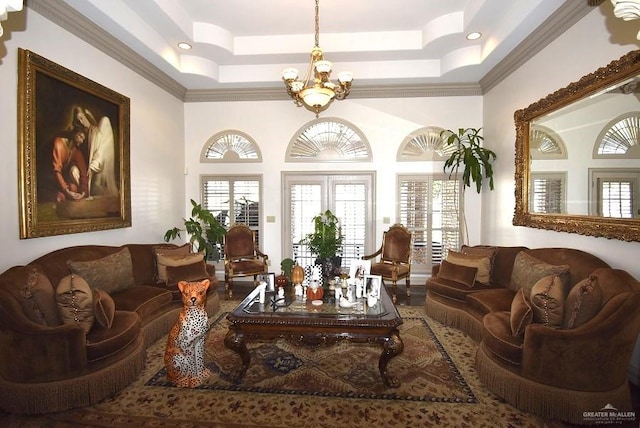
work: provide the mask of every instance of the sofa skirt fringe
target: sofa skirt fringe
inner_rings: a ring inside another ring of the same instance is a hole
[[[74,378],[43,383],[18,383],[10,382],[0,378],[0,408],[8,413],[15,414],[31,415],[58,412],[78,407],[82,407],[94,404],[117,392],[133,382],[142,371],[145,365],[146,354],[141,337],[137,345],[129,355],[117,362],[103,369]]]
[[[464,310],[455,308],[445,304],[441,303],[427,295],[425,302],[425,310],[428,316],[444,324],[458,329],[469,336],[476,342],[480,342],[482,338],[482,325],[471,315]]]
[[[595,423],[585,416],[585,412],[596,412],[601,410],[605,405],[610,404],[620,411],[632,411],[629,387],[626,383],[614,390],[602,392],[589,392],[569,390],[541,384],[514,374],[493,360],[481,344],[476,353],[476,370],[480,381],[486,385],[487,389],[520,410],[541,416],[548,419],[555,419],[579,425]]]

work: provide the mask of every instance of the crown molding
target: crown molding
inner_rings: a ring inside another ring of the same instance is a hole
[[[139,54],[95,24],[61,0],[28,0],[26,5],[49,20],[100,50],[146,79],[184,102],[218,102],[241,101],[290,100],[283,88],[277,87],[258,87],[252,88],[188,90],[163,71],[151,63]],[[482,95],[502,81],[555,39],[590,12],[593,8],[588,1],[566,1],[555,13],[541,24],[533,33],[517,46],[476,84],[412,84],[353,86],[349,99],[364,98],[384,98],[466,96]]]
[[[402,84],[400,85],[377,85],[352,87],[349,99],[380,98],[432,97],[453,96],[469,96],[482,95],[480,84],[430,84],[416,85]],[[200,90],[187,90],[184,102],[220,102],[243,101],[286,100],[291,100],[282,86],[265,88],[220,89]]]
[[[482,78],[479,83],[484,94],[501,82],[530,59],[579,21],[590,12],[594,9],[587,1],[566,1],[548,18],[523,41],[519,44],[501,61]]]
[[[133,50],[98,26],[61,0],[28,0],[26,6],[103,52],[149,81],[155,84],[177,98],[183,100],[187,89]]]

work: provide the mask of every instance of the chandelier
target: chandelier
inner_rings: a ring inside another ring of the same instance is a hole
[[[324,59],[323,52],[319,46],[319,0],[315,0],[315,46],[311,51],[309,68],[303,80],[298,80],[298,70],[294,68],[287,68],[283,71],[282,75],[287,91],[298,107],[303,106],[315,112],[317,117],[321,111],[334,99],[342,100],[348,96],[353,78],[353,73],[345,71],[338,74],[338,85],[329,80],[332,69],[332,63]]]

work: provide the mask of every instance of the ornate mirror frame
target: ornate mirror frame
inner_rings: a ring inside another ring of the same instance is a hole
[[[542,214],[529,212],[530,154],[529,146],[530,128],[532,120],[565,107],[587,96],[606,89],[630,77],[640,74],[640,50],[635,50],[571,84],[514,113],[516,131],[515,152],[515,196],[516,200],[513,225],[567,232],[627,241],[640,241],[640,219],[623,219],[583,215],[561,214]]]

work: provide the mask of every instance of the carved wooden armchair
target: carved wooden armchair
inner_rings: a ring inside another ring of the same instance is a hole
[[[225,290],[230,298],[232,296],[233,278],[238,277],[253,276],[255,284],[258,274],[268,273],[268,256],[260,251],[256,246],[254,231],[244,224],[237,223],[231,226],[225,235],[224,241]]]
[[[370,275],[378,275],[382,276],[383,280],[391,280],[393,284],[393,298],[395,302],[397,283],[398,280],[405,279],[407,296],[410,296],[410,284],[412,241],[412,233],[401,224],[394,224],[388,230],[383,233],[383,238],[381,247],[374,254],[362,256],[362,259],[367,260],[380,256],[379,262],[372,262],[370,270]]]

